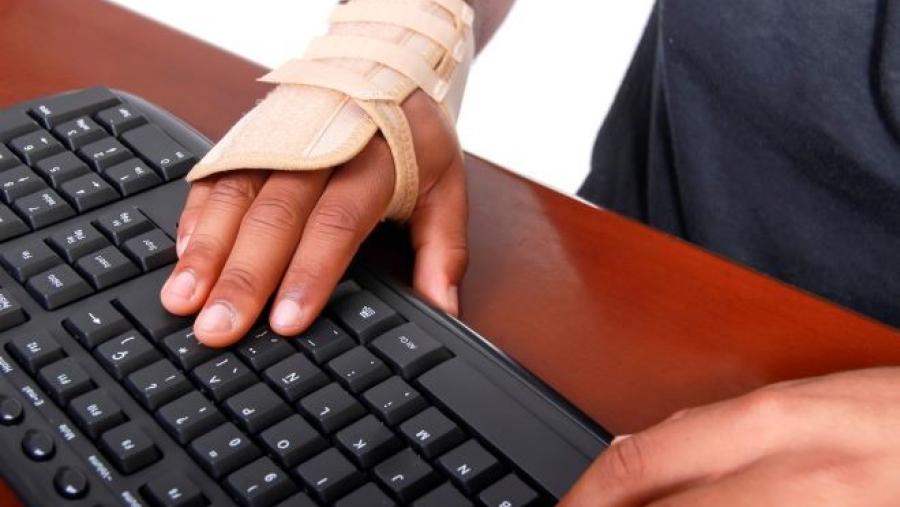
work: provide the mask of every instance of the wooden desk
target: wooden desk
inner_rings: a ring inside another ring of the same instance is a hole
[[[875,365],[900,364],[900,332],[868,320],[625,219],[548,190],[473,156],[468,163],[471,200],[470,244],[472,260],[461,291],[462,319],[614,433],[639,431],[679,408],[724,399],[774,381]],[[73,88],[102,84],[130,91],[159,104],[182,117],[215,140],[268,88],[254,81],[263,71],[260,67],[112,5],[90,0],[5,0],[0,3],[0,47],[5,51],[0,79],[0,106]]]

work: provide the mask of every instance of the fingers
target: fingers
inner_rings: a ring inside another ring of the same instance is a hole
[[[243,218],[237,239],[194,327],[197,338],[205,344],[218,347],[230,345],[244,336],[254,324],[268,299],[275,289],[298,244],[306,220],[328,181],[331,171],[316,171],[304,174],[276,172],[269,177]]]
[[[206,200],[214,185],[214,180],[205,179],[196,182],[192,184],[183,210],[178,223],[178,227],[176,245],[176,252],[179,257],[183,254],[191,235],[197,223]]]
[[[243,217],[268,175],[265,171],[238,171],[222,175],[214,180],[207,194],[195,226],[190,233],[190,240],[162,290],[161,299],[164,307],[170,312],[181,315],[193,314],[200,309],[219,274],[235,240]]]
[[[418,204],[410,222],[412,243],[416,253],[414,273],[414,286],[424,298],[448,313],[455,315],[459,314],[458,285],[465,271],[468,258],[467,241],[467,203],[464,167],[461,156],[457,156],[448,169]]]
[[[375,137],[359,155],[335,172],[305,225],[302,238],[284,277],[270,316],[270,325],[277,334],[294,335],[305,329],[324,306],[330,294],[363,240],[383,216],[393,192],[393,163],[390,152],[383,138]]]

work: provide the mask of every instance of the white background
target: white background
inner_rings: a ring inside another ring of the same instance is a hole
[[[459,125],[463,148],[559,190],[574,193],[587,172],[593,140],[617,90],[641,34],[653,0],[588,1],[582,0],[518,0],[510,16],[476,63],[471,74]],[[202,0],[112,0],[270,68],[291,57],[301,55],[309,38],[325,32],[325,20],[336,0],[265,0],[243,1]]]

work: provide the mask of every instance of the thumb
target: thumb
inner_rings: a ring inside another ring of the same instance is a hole
[[[468,214],[464,167],[461,153],[455,156],[448,169],[420,199],[410,221],[412,241],[416,256],[413,280],[414,286],[424,298],[446,312],[455,315],[459,314],[458,285],[465,271],[468,259],[467,238],[467,222]]]

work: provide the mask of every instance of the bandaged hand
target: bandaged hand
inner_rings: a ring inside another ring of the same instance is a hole
[[[414,285],[423,297],[450,313],[458,313],[457,285],[467,265],[466,230],[467,211],[464,164],[454,125],[464,74],[472,55],[471,20],[447,7],[467,8],[461,0],[387,1],[393,8],[377,12],[375,21],[360,22],[376,0],[357,0],[337,9],[329,35],[314,42],[307,58],[290,62],[265,77],[279,87],[242,119],[188,176],[192,184],[178,228],[177,247],[179,260],[161,293],[162,303],[172,314],[187,315],[199,312],[194,328],[197,339],[210,346],[228,346],[247,334],[274,293],[268,323],[276,333],[290,337],[306,329],[318,315],[363,240],[383,218],[408,223],[415,254]],[[371,36],[374,49],[358,57],[351,45]],[[440,34],[427,37],[415,30],[438,29],[438,18],[447,22]],[[411,16],[398,9],[409,5],[421,7]]]

